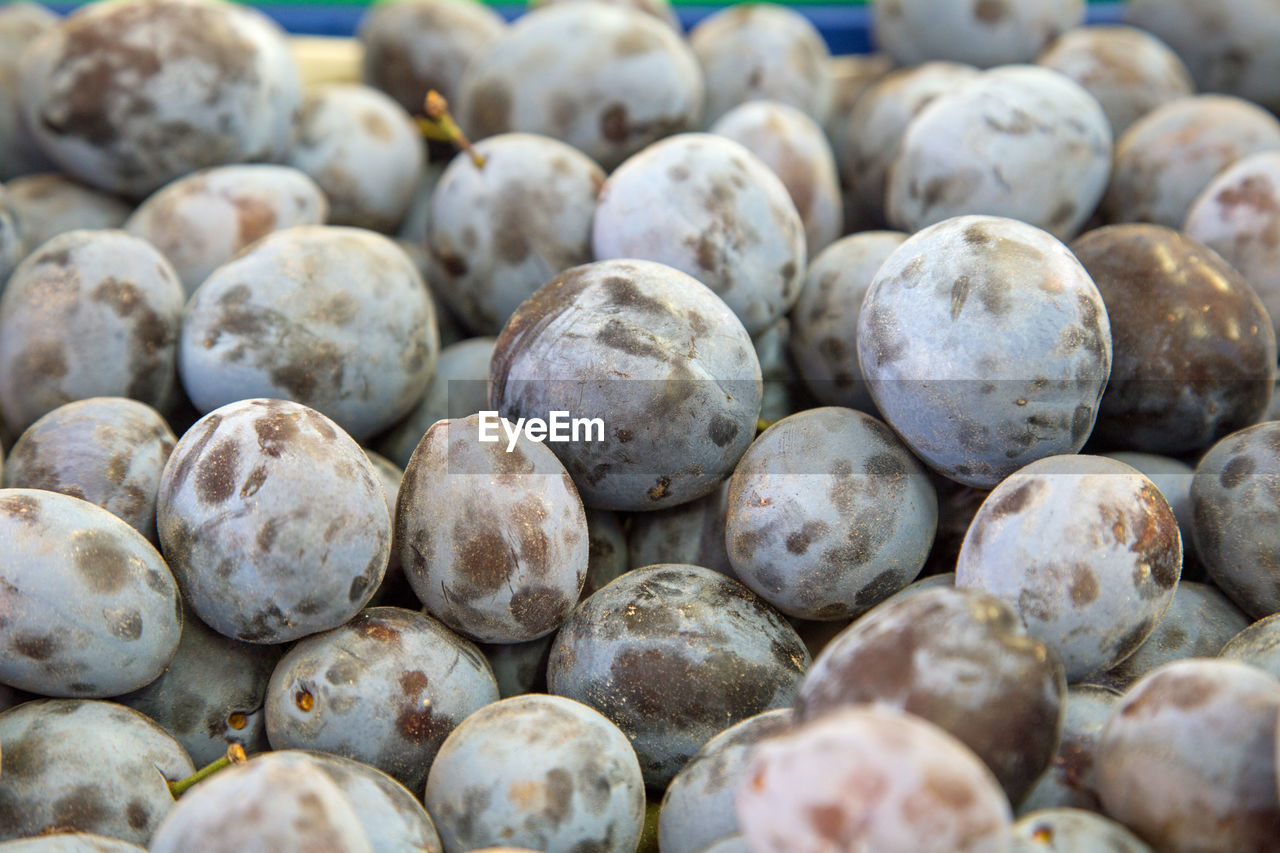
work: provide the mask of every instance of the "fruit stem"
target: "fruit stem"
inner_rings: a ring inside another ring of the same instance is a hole
[[[193,774],[181,780],[169,782],[169,788],[172,796],[176,799],[199,782],[219,771],[233,764],[243,763],[247,759],[243,747],[238,744],[231,744],[228,748],[226,755],[198,770]]]
[[[468,154],[477,168],[484,168],[485,158],[474,147],[450,114],[446,99],[435,90],[429,90],[424,105],[425,117],[417,117],[419,129],[427,139],[434,141],[449,142]]]

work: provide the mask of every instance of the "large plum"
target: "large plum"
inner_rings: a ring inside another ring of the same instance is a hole
[[[971,2],[954,2],[950,0],[872,0],[872,26],[876,41],[899,65],[910,66],[933,60],[948,60],[986,67],[1031,61],[1043,48],[1061,34],[1083,23],[1086,10],[1085,0],[975,0]]]
[[[582,502],[566,470],[547,446],[523,435],[509,447],[496,418],[486,430],[478,414],[465,418],[438,422],[428,430],[406,468],[397,504],[395,539],[406,578],[429,612],[463,636],[484,642],[521,642],[536,639],[560,627],[579,598],[588,565],[588,529]],[[486,441],[486,431],[497,437]]]
[[[283,400],[251,399],[227,405],[203,417],[183,435],[166,464],[156,505],[161,546],[193,610],[206,624],[226,636],[252,643],[280,643],[336,627],[353,617],[375,592],[388,566],[391,527],[384,490],[371,463],[357,444],[328,418],[304,406]]]
[[[581,701],[602,712],[627,734],[640,760],[646,783],[660,790],[698,749],[717,733],[749,716],[790,704],[810,658],[794,629],[744,585],[706,568],[681,565],[660,565],[632,570],[595,593],[575,609],[553,644],[548,670],[549,692]]]
[[[982,589],[1012,605],[1031,634],[1043,640],[1064,662],[1068,680],[1074,682],[1110,668],[1126,658],[1151,634],[1169,607],[1181,574],[1182,544],[1175,516],[1156,486],[1133,467],[1105,457],[1066,455],[1040,459],[1009,476],[987,497],[971,524],[958,558],[956,586]]]
[[[49,830],[89,832],[144,845],[174,803],[167,782],[182,779],[194,772],[194,766],[180,745],[172,737],[144,715],[112,702],[50,699],[28,702],[0,714],[0,742],[4,743],[3,774],[0,778],[0,840],[37,835]]]
[[[301,226],[271,233],[213,272],[188,303],[179,345],[180,373],[187,394],[201,412],[253,396],[290,399],[323,412],[359,441],[405,416],[426,390],[439,349],[433,301],[415,265],[391,239],[366,230],[328,226]]]
[[[593,249],[597,259],[642,258],[671,266],[693,276],[722,298],[751,334],[759,333],[789,311],[799,293],[806,260],[804,225],[783,181],[743,145],[725,137],[708,134],[681,134],[654,144],[625,162],[612,173],[602,189],[593,225]]]
[[[124,520],[89,502],[58,493],[31,489],[0,489],[0,552],[7,556],[0,570],[0,641],[5,653],[0,659],[0,682],[45,696],[108,697],[141,687],[158,677],[178,647],[181,625],[178,589],[170,570],[154,547]]]
[[[327,753],[307,752],[306,757],[336,784],[351,805],[370,843],[373,853],[441,853],[442,847],[433,822],[416,795],[391,777],[367,764]]]
[[[428,810],[434,816],[446,853],[459,853],[497,843],[526,846],[551,853],[565,853],[573,849],[613,853],[633,853],[639,838],[645,809],[644,787],[635,753],[619,728],[591,707],[557,696],[537,695],[509,698],[484,707],[466,719],[446,739],[431,770],[423,797]]]
[[[22,260],[0,298],[0,406],[11,429],[19,433],[45,413],[69,401],[102,396],[120,396],[135,399],[162,409],[175,391],[177,343],[184,299],[181,283],[171,265],[148,242],[120,231],[79,230],[58,235]]]
[[[55,236],[72,230],[97,230],[121,228],[133,210],[127,203],[113,196],[90,188],[60,173],[40,173],[17,178],[5,184],[9,202],[17,219],[20,233],[27,251],[34,251]]]
[[[1213,250],[1180,233],[1161,226],[1135,223],[1105,227],[1089,232],[1072,243],[1070,247],[1090,275],[1103,299],[1111,331],[1113,359],[1109,383],[1100,405],[1092,438],[1102,446],[1175,455],[1201,450],[1223,436],[1258,421],[1268,409],[1276,374],[1276,338],[1267,311],[1247,282]]]
[[[632,515],[627,534],[628,563],[631,569],[662,563],[690,564],[708,568],[734,578],[733,568],[728,556],[725,539],[726,520],[728,509],[729,481],[702,498],[667,510]]]
[[[805,619],[844,620],[864,611],[916,579],[925,561],[937,527],[937,496],[922,467],[889,428],[868,414],[849,409],[829,407],[807,410],[777,422],[759,436],[739,462],[730,481],[725,537],[729,557],[736,576],[786,615]]]
[[[647,510],[671,507],[711,493],[729,474],[753,438],[762,398],[761,369],[750,337],[725,303],[695,279],[671,267],[640,260],[598,262],[569,270],[548,282],[517,310],[498,339],[490,371],[490,401],[505,419],[545,418],[559,410],[574,418],[601,419],[604,435],[586,433],[579,441],[552,443],[588,507],[621,510]]]
[[[6,181],[18,176],[48,171],[55,167],[42,152],[25,123],[20,96],[20,56],[27,46],[45,31],[54,27],[59,21],[57,14],[36,3],[17,0],[0,7],[0,180]]]
[[[880,413],[921,460],[949,478],[979,488],[990,488],[1029,461],[1056,454],[1077,452],[1089,437],[1113,360],[1110,331],[1102,296],[1084,268],[1068,249],[1049,234],[1024,223],[994,217],[959,217],[920,231],[898,247],[879,269],[863,301],[857,333],[857,350],[862,371]]]
[[[233,3],[192,0],[125,0],[82,8],[36,40],[23,58],[21,82],[26,121],[45,153],[63,169],[92,186],[130,196],[144,196],[172,180],[200,168],[233,162],[276,158],[285,152],[301,93],[300,77],[283,31],[261,12]]]

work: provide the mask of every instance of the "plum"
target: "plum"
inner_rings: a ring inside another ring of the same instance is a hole
[[[1064,241],[1077,234],[1104,196],[1111,171],[1113,137],[1108,119],[1095,97],[1065,75],[1037,66],[1009,66],[985,72],[967,85],[938,96],[909,123],[886,179],[886,213],[889,224],[902,231],[914,231],[956,215],[983,214],[1011,217],[1046,230]]]
[[[618,6],[629,7],[645,13],[669,25],[678,33],[682,33],[683,29],[678,16],[672,6],[670,0],[530,0],[528,5],[531,10],[564,3],[579,2],[595,2]]]
[[[962,743],[939,728],[911,714],[889,708],[866,706],[844,710],[804,724],[758,745],[736,788],[736,809],[742,833],[753,853],[816,853],[833,850],[871,850],[952,853],[1006,850],[1005,836],[1012,822],[1009,803],[991,771]]]
[[[708,739],[737,722],[767,710],[789,706],[810,658],[794,629],[745,586],[711,570],[695,566],[663,564],[630,571],[592,595],[575,609],[553,643],[548,669],[549,692],[583,702],[600,711],[625,733],[636,750],[647,784],[660,790]]]
[[[725,482],[714,491],[702,498],[670,509],[633,515],[627,535],[628,564],[631,569],[662,563],[690,564],[705,567],[736,579],[726,546],[725,532],[728,509],[729,481]]]
[[[309,175],[323,191],[329,202],[328,223],[394,233],[405,218],[426,163],[425,143],[410,114],[391,97],[374,88],[358,84],[336,83],[310,87],[305,91],[298,114],[296,138],[283,162]]]
[[[58,832],[58,833],[0,843],[1,853],[145,853],[144,848],[121,840],[89,833],[76,833]]]
[[[1256,620],[1280,611],[1280,528],[1276,523],[1280,516],[1275,495],[1275,484],[1280,468],[1280,422],[1266,422],[1241,430],[1220,440],[1198,461],[1191,489],[1195,548],[1213,583],[1250,617]]]
[[[154,244],[174,266],[182,280],[185,292],[189,297],[210,274],[250,244],[269,233],[294,226],[324,224],[328,213],[328,201],[320,187],[305,173],[281,165],[251,164],[212,167],[166,184],[142,202],[123,225],[125,230]]]
[[[1280,107],[1280,10],[1269,0],[1221,0],[1215,3],[1196,0],[1132,0],[1125,6],[1125,18],[1128,23],[1153,33],[1173,48],[1187,65],[1200,90],[1238,95],[1275,111]]]
[[[833,152],[821,125],[801,110],[778,101],[752,101],[729,110],[711,125],[710,132],[730,138],[744,146],[764,162],[781,179],[800,215],[804,228],[808,255],[816,254],[843,234],[842,212],[839,181]]]
[[[126,396],[160,409],[171,398],[176,380],[175,365],[184,298],[181,283],[171,265],[148,242],[120,231],[79,230],[60,234],[26,257],[14,272],[0,299],[0,404],[10,428],[19,433],[43,415],[65,403],[92,397]]]
[[[174,179],[203,167],[243,161],[278,158],[286,151],[301,93],[300,76],[283,31],[263,13],[238,4],[197,0],[124,0],[81,8],[33,42],[23,58],[20,83],[26,123],[46,155],[68,173],[96,188],[132,197],[142,197]]]
[[[835,242],[811,259],[805,274],[803,287],[790,316],[792,331],[789,342],[789,352],[808,391],[823,404],[847,407],[875,413],[874,403],[866,386],[858,359],[857,336],[859,317],[865,295],[880,267],[909,236],[900,232],[874,231],[851,235]]]
[[[408,581],[429,612],[455,631],[480,642],[525,642],[548,634],[560,627],[579,598],[588,566],[588,529],[582,501],[563,465],[546,445],[523,434],[509,446],[504,437],[487,442],[478,414],[467,418],[439,421],[427,431],[405,470],[395,520],[395,543]],[[501,433],[496,417],[491,434]]]
[[[623,163],[610,176],[601,191],[592,230],[593,251],[597,260],[639,258],[662,263],[692,275],[722,298],[752,335],[762,331],[790,310],[799,293],[806,260],[804,225],[785,185],[767,165],[739,143],[725,137],[708,134],[679,134],[652,145]]]
[[[0,489],[0,550],[8,556],[0,572],[0,640],[6,652],[0,659],[0,682],[47,696],[106,698],[142,687],[159,676],[178,648],[181,626],[180,598],[173,575],[155,548],[124,520],[89,502],[58,493],[32,489]]]
[[[411,0],[407,2],[375,4],[361,18],[357,35],[363,48],[361,70],[363,82],[385,92],[412,114],[421,113],[427,92],[435,90],[451,102],[458,97],[463,77],[470,66],[485,55],[506,29],[505,20],[496,12],[481,2],[441,2],[437,0]]]
[[[193,774],[194,766],[178,742],[144,715],[115,703],[91,700],[47,699],[28,702],[0,714],[0,741],[4,746],[3,774],[0,778],[0,840],[37,835],[49,830],[87,832],[145,845],[174,802],[167,783]]]
[[[19,228],[17,216],[6,189],[0,185],[0,288],[2,288],[19,262],[24,257],[26,250]]]
[[[901,708],[937,725],[964,743],[990,767],[1013,803],[1021,800],[1048,765],[1058,744],[1066,685],[1062,663],[1040,640],[1028,636],[1013,608],[991,596],[970,589],[933,589],[877,607],[833,639],[816,659],[800,688],[793,711],[798,724],[865,702]]]
[[[1187,236],[1163,226],[1134,223],[1104,227],[1090,232],[1071,243],[1071,249],[1090,275],[1103,298],[1111,330],[1113,361],[1107,392],[1102,399],[1091,439],[1100,446],[1174,455],[1201,450],[1227,434],[1257,422],[1267,411],[1276,377],[1276,337],[1267,311],[1247,282],[1214,251]]]
[[[953,577],[963,540],[973,519],[989,492],[960,485],[940,477],[935,477],[935,488],[938,492],[938,530],[921,575],[923,579],[936,574],[949,574]]]
[[[1121,694],[1108,688],[1092,684],[1069,685],[1064,698],[1061,738],[1050,765],[1018,807],[1018,814],[1026,814],[1036,810],[1068,807],[1100,812],[1101,808],[1096,791],[1094,770],[1097,740]]]
[[[1259,620],[1241,630],[1222,647],[1218,654],[1220,658],[1238,661],[1249,664],[1264,670],[1280,679],[1280,615],[1272,615]]]
[[[401,853],[410,849],[414,853],[442,853],[441,842],[430,817],[416,796],[390,776],[367,764],[331,754],[306,751],[305,756],[327,776],[343,793],[352,807],[370,843],[373,853]]]
[[[854,617],[913,581],[923,566],[937,529],[937,497],[922,467],[886,425],[869,415],[849,409],[826,407],[799,412],[772,425],[748,448],[730,479],[725,536],[728,554],[736,576],[784,614],[805,619],[833,620]]]
[[[1280,804],[1276,792],[1276,743],[1277,713],[1280,709],[1280,681],[1270,674],[1238,662],[1213,659],[1192,659],[1168,663],[1143,677],[1119,700],[1098,740],[1095,763],[1098,794],[1106,813],[1132,830],[1158,850],[1176,852],[1207,850],[1260,851],[1273,849],[1280,820]]]
[[[376,447],[400,467],[407,466],[414,450],[432,424],[440,420],[466,417],[488,409],[487,379],[496,339],[491,337],[465,339],[441,349],[426,392],[407,416],[379,438]]]
[[[1129,26],[1114,25],[1083,27],[1068,31],[1050,45],[1036,60],[1037,64],[1063,73],[1082,86],[1099,101],[1111,124],[1113,136],[1117,138],[1137,120],[1154,109],[1174,99],[1192,95],[1197,90],[1188,70],[1176,53],[1152,34]]]
[[[1085,22],[1085,0],[976,0],[962,3],[949,0],[872,0],[872,31],[876,43],[900,65],[910,66],[933,60],[946,60],[986,67],[1031,61],[1048,44],[1061,34]]]
[[[213,272],[189,300],[179,343],[181,380],[191,400],[202,413],[253,396],[289,399],[324,412],[357,440],[364,440],[408,414],[426,390],[439,349],[434,306],[418,270],[391,239],[363,229],[329,226],[300,226],[271,233]]]
[[[762,372],[763,394],[759,419],[766,425],[813,406],[812,397],[808,394],[792,364],[789,354],[789,344],[791,333],[791,323],[788,317],[782,317],[764,330],[753,336],[752,340]]]
[[[5,184],[9,203],[18,222],[18,229],[27,251],[34,251],[54,237],[72,230],[98,230],[122,228],[133,209],[130,205],[116,197],[90,188],[64,175],[56,173],[39,173],[16,178]]]
[[[472,63],[462,81],[457,114],[462,127],[477,139],[513,131],[543,134],[566,141],[608,171],[658,138],[698,127],[703,115],[705,91],[703,76],[693,52],[673,29],[637,9],[599,3],[568,3],[532,11],[508,28],[483,57]]]
[[[1280,151],[1267,151],[1244,157],[1215,176],[1192,203],[1181,226],[1188,236],[1211,248],[1236,269],[1255,291],[1265,306],[1280,340]]]
[[[696,853],[714,841],[738,834],[738,821],[734,808],[734,793],[753,748],[760,742],[788,730],[792,722],[790,709],[778,709],[753,716],[733,725],[708,741],[681,769],[668,786],[662,799],[659,821],[659,843],[662,853]]]
[[[1184,547],[1182,579],[1187,580],[1199,580],[1192,577],[1193,571],[1203,572],[1193,546],[1194,518],[1191,491],[1195,470],[1193,466],[1180,460],[1160,455],[1128,451],[1118,451],[1102,454],[1131,466],[1147,476],[1167,500],[1177,520]]]
[[[849,118],[856,105],[871,88],[895,69],[892,60],[885,54],[876,52],[838,55],[831,58],[828,65],[833,87],[832,107],[824,124],[824,130],[830,143],[838,168],[842,172],[848,149],[855,141],[849,132]],[[870,227],[865,221],[846,218],[845,225],[847,233],[853,233]]]
[[[707,86],[707,101],[704,126],[709,126],[736,106],[755,100],[772,100],[794,107],[820,123],[825,122],[832,105],[833,87],[828,46],[814,24],[798,11],[776,3],[752,2],[717,10],[698,23],[689,33],[689,42],[705,74]]]
[[[6,180],[23,175],[49,171],[55,167],[41,151],[34,137],[26,126],[21,104],[19,78],[21,67],[18,61],[25,47],[45,31],[53,28],[59,21],[58,15],[37,3],[15,0],[0,7],[0,180]]]
[[[439,295],[469,328],[481,334],[496,334],[519,305],[557,273],[593,260],[591,236],[597,196],[605,179],[604,171],[587,157],[560,140],[523,132],[493,136],[476,144],[475,151],[485,159],[481,169],[466,152],[456,156],[442,174],[432,196],[427,246],[443,274],[432,283]]]
[[[330,775],[308,755],[289,750],[262,754],[218,773],[183,795],[157,829],[149,848],[150,853],[187,853],[196,849],[206,853],[372,853],[373,848],[351,801]]]
[[[586,510],[588,533],[588,569],[579,599],[584,599],[630,569],[627,538],[622,519],[619,514],[606,510],[593,510]],[[654,560],[653,562],[671,562]]]
[[[1111,668],[1131,654],[1153,631],[1170,606],[1181,574],[1182,544],[1175,516],[1156,486],[1133,467],[1106,457],[1063,455],[1034,461],[1002,481],[982,504],[964,540],[957,566],[957,587],[982,589],[1011,605],[1034,635],[1062,658],[1069,682],[1076,682]]]
[[[516,643],[477,644],[493,671],[501,698],[505,699],[530,693],[545,693],[547,664],[555,634],[551,633],[535,640]]]
[[[365,610],[340,628],[304,639],[292,647],[275,668],[265,698],[266,731],[273,749],[313,749],[364,762],[390,775],[410,789],[420,790],[439,748],[451,730],[468,715],[500,697],[493,673],[479,650],[428,615],[393,607],[376,607]]]
[[[21,435],[4,462],[3,487],[50,490],[89,501],[122,518],[154,544],[158,544],[155,516],[157,494],[164,465],[177,440],[162,416],[148,405],[124,398],[100,397],[65,404],[42,416]]]
[[[545,419],[558,410],[576,419],[599,420],[604,429],[584,430],[576,440],[551,443],[589,508],[647,511],[675,506],[710,493],[727,477],[753,438],[762,399],[761,369],[752,342],[728,306],[699,281],[673,268],[641,259],[598,262],[574,268],[549,281],[517,310],[498,339],[490,368],[490,403],[506,420],[535,417]]]
[[[1235,97],[1205,94],[1178,98],[1154,109],[1132,124],[1116,141],[1113,172],[1101,208],[1102,215],[1111,223],[1144,222],[1180,228],[1193,202],[1219,172],[1248,155],[1280,148],[1280,120],[1257,105]]]
[[[1092,812],[1071,808],[1054,808],[1027,813],[1018,819],[1012,827],[1013,843],[1010,853],[1093,853],[1102,849],[1114,853],[1152,853],[1152,849],[1122,825]]]
[[[857,330],[857,350],[862,372],[881,415],[921,460],[946,477],[977,488],[990,488],[1030,461],[1056,454],[1077,452],[1089,437],[1112,364],[1111,334],[1103,299],[1085,269],[1066,247],[1044,231],[1014,220],[976,216],[951,219],[919,232],[898,247],[878,271],[865,296]]]
[[[390,552],[391,526],[385,494],[371,463],[356,443],[325,416],[305,406],[283,400],[249,399],[222,407],[200,419],[180,439],[164,469],[157,504],[157,519],[162,549],[197,617],[219,633],[248,643],[281,643],[340,626],[356,614],[375,592],[384,575]]]
[[[644,816],[644,787],[636,756],[625,736],[608,719],[588,706],[558,696],[532,695],[505,699],[478,710],[451,732],[437,756],[426,785],[424,802],[435,820],[446,853],[458,853],[496,843],[520,845],[555,853],[576,849],[613,853],[634,852]]]

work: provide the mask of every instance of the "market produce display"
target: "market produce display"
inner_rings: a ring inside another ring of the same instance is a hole
[[[471,0],[373,2],[330,56],[281,28],[277,9],[219,0],[0,5],[0,853],[1093,853],[1280,853],[1280,7],[1272,0],[1128,0],[1103,14],[1082,0],[866,0],[873,54],[833,55],[832,14],[762,1],[694,11],[680,0],[534,0],[517,13]]]

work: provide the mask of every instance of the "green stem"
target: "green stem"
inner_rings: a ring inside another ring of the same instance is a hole
[[[184,779],[169,782],[169,789],[175,800],[192,787],[217,772],[233,764],[243,762],[245,758],[244,749],[237,744],[232,744],[228,749],[227,754],[223,756]]]

